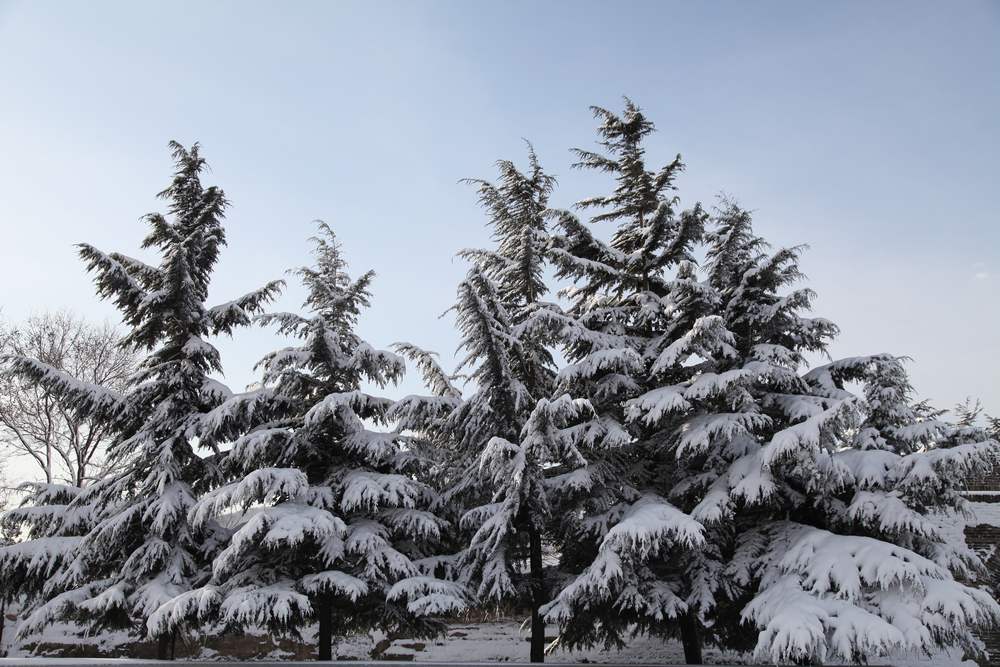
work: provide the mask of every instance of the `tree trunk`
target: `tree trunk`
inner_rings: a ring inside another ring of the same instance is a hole
[[[6,618],[6,608],[7,604],[6,600],[0,601],[0,657],[6,657],[6,652],[3,648],[3,641]]]
[[[544,602],[544,587],[541,536],[535,526],[529,525],[528,529],[529,537],[529,553],[531,600],[531,617],[530,662],[535,663],[544,663],[545,635],[545,622],[539,611]]]
[[[332,607],[330,595],[326,593],[320,593],[316,601],[316,607],[318,619],[318,655],[317,659],[320,661],[332,661]]]
[[[165,633],[160,635],[156,638],[157,644],[157,659],[164,661],[170,660],[170,650],[171,638],[170,634]]]
[[[681,637],[685,658],[685,663],[689,665],[698,665],[703,664],[701,645],[701,639],[698,632],[698,622],[694,613],[688,612],[681,616],[679,620],[679,625],[681,633]]]

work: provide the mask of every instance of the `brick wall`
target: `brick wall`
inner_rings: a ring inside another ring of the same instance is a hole
[[[967,488],[971,491],[996,491],[1000,497],[1000,458],[994,458],[993,464],[976,473],[967,480]]]
[[[984,558],[988,572],[988,579],[984,584],[999,601],[1000,599],[1000,527],[987,524],[967,525],[965,529],[966,543]],[[967,489],[973,493],[968,496],[973,502],[1000,503],[1000,460],[996,460],[992,465],[967,480]],[[996,628],[991,631],[981,633],[980,638],[985,644],[990,657],[986,664],[1000,666],[1000,628]]]

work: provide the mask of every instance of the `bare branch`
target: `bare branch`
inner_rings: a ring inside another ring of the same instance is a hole
[[[7,360],[5,372],[0,375],[0,447],[13,455],[27,456],[35,462],[48,483],[60,480],[80,487],[96,478],[108,464],[104,409],[80,409],[86,398],[101,395],[95,388],[107,389],[105,403],[121,391],[138,364],[135,353],[121,345],[121,337],[110,324],[94,324],[65,311],[34,316],[19,325],[0,325],[0,358]],[[35,375],[46,375],[46,382]],[[71,391],[76,385],[83,389]]]

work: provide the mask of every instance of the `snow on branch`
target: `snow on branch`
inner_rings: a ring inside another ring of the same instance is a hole
[[[952,447],[938,448],[910,453],[901,458],[895,473],[900,485],[909,491],[918,492],[923,488],[951,487],[959,480],[967,478],[974,471],[993,464],[996,456],[1000,451],[1000,443],[991,440],[977,443],[968,443]]]
[[[676,543],[689,547],[695,547],[703,542],[703,528],[700,524],[662,498],[653,494],[646,494],[638,501],[632,504],[618,523],[607,532],[600,548],[610,548],[620,552],[627,552],[640,559],[659,553],[660,549],[668,543]]]
[[[451,399],[461,399],[461,392],[452,384],[453,377],[444,371],[436,360],[437,353],[424,350],[410,343],[402,342],[393,344],[392,348],[405,358],[415,363],[425,383],[434,396]]]
[[[447,524],[445,520],[428,511],[424,510],[405,508],[385,509],[377,515],[379,519],[399,534],[415,537],[425,540],[436,540],[440,538],[443,527]]]
[[[382,419],[394,402],[390,399],[378,398],[358,390],[349,392],[335,393],[329,395],[309,409],[305,416],[305,425],[310,426],[315,426],[334,416],[342,409],[347,409],[354,412],[361,418]]]
[[[769,529],[770,543],[761,553],[760,591],[741,614],[761,629],[756,649],[756,657],[777,662],[799,661],[805,659],[826,660],[833,656],[846,661],[902,650],[927,652],[939,644],[959,640],[969,628],[988,626],[1000,620],[1000,607],[986,592],[955,582],[942,566],[907,549],[868,537],[836,534],[808,526],[788,522],[776,524]]]
[[[312,595],[322,592],[340,594],[353,602],[368,594],[369,586],[362,580],[339,570],[327,570],[304,576],[299,583],[299,587],[303,592]]]
[[[189,511],[189,519],[195,527],[203,525],[211,518],[216,517],[233,508],[247,509],[253,503],[266,504],[281,500],[295,501],[305,494],[309,484],[305,474],[296,469],[274,468],[261,468],[252,471],[241,480],[221,487],[205,494]]]
[[[79,380],[68,373],[36,360],[25,357],[7,357],[0,360],[0,372],[28,379],[36,383],[57,398],[69,410],[82,416],[94,419],[106,419],[122,408],[122,397],[119,393],[96,384]]]
[[[103,298],[113,298],[116,305],[125,315],[131,325],[139,322],[138,312],[148,295],[142,282],[151,276],[144,270],[136,274],[129,270],[137,268],[129,262],[120,262],[113,254],[109,255],[88,244],[77,244],[78,254],[85,261],[88,271],[96,273],[97,293]]]
[[[265,304],[273,300],[279,295],[285,284],[283,280],[275,280],[234,300],[209,308],[205,313],[211,335],[230,334],[235,328],[250,325],[253,319],[253,315],[259,312]]]
[[[342,489],[341,506],[344,511],[349,512],[363,508],[376,509],[383,507],[395,507],[414,508],[420,499],[426,495],[428,489],[425,485],[409,477],[398,474],[381,473],[363,470],[351,470],[344,477],[341,483]]]
[[[660,497],[653,494],[647,494],[621,511],[617,521],[605,534],[599,546],[597,555],[589,566],[560,592],[556,599],[543,608],[543,612],[553,622],[567,622],[574,617],[578,609],[609,604],[639,606],[651,615],[676,614],[686,608],[681,600],[674,600],[668,590],[659,590],[657,602],[645,598],[641,605],[637,601],[638,592],[631,587],[635,584],[636,567],[673,546],[689,549],[697,549],[706,543],[702,525]]]
[[[387,421],[397,424],[398,428],[405,429],[423,430],[434,425],[440,420],[444,419],[457,408],[461,405],[461,399],[442,396],[428,396],[408,395],[395,402],[386,415]]]
[[[728,413],[700,414],[684,420],[677,429],[677,439],[676,456],[681,457],[691,452],[696,454],[706,451],[719,439],[732,440],[742,436],[751,436],[754,431],[764,429],[771,425],[771,419],[766,415],[754,413]]]
[[[364,342],[359,342],[350,356],[350,365],[363,372],[369,381],[380,387],[384,387],[389,384],[398,382],[405,372],[405,364],[401,356],[385,350],[379,350]]]
[[[254,513],[233,535],[228,546],[213,560],[213,574],[221,579],[239,565],[239,560],[243,554],[259,544],[266,549],[293,548],[302,543],[308,538],[320,543],[331,541],[340,542],[346,528],[343,521],[326,511],[310,506],[288,502],[274,507],[264,508]]]
[[[630,421],[641,421],[648,426],[655,426],[665,417],[672,414],[682,412],[691,408],[691,404],[684,398],[684,385],[671,385],[654,389],[625,403],[625,416]]]
[[[658,356],[651,369],[653,375],[661,373],[673,366],[685,362],[691,355],[697,355],[703,358],[711,358],[717,356],[725,358],[736,358],[735,340],[731,332],[726,329],[723,318],[716,315],[700,317],[688,332],[665,348]]]
[[[290,629],[301,625],[304,619],[312,614],[313,609],[307,596],[295,590],[293,581],[285,579],[267,586],[244,586],[235,589],[226,594],[219,607],[220,620],[227,625],[243,628],[252,627],[265,627]]]
[[[268,326],[273,324],[277,324],[277,334],[282,335],[304,336],[311,323],[310,320],[298,314],[289,312],[272,312],[258,315],[254,318],[255,322],[262,326]]]
[[[859,524],[876,527],[882,534],[897,535],[906,532],[937,540],[940,536],[939,526],[908,506],[898,491],[884,492],[858,491],[847,507],[847,516]]]
[[[629,348],[596,349],[576,363],[569,364],[559,371],[557,378],[560,384],[564,386],[582,379],[590,379],[602,373],[609,372],[627,375],[644,371],[642,360],[638,353]]]
[[[273,404],[278,397],[273,389],[268,387],[260,387],[249,391],[231,395],[217,406],[201,416],[201,428],[200,433],[204,436],[223,430],[233,430],[240,424],[245,423],[257,413],[263,411],[267,413],[274,410]]]
[[[23,639],[40,632],[46,627],[56,621],[67,616],[96,591],[109,583],[105,579],[86,583],[80,587],[64,591],[53,596],[33,611],[22,621],[17,630],[17,637]]]
[[[467,605],[465,589],[458,583],[427,576],[415,576],[403,579],[394,584],[389,590],[386,596],[386,600],[395,601],[406,600],[408,610],[418,616],[450,614],[464,610]]]
[[[364,519],[357,519],[349,524],[345,546],[348,553],[359,556],[364,567],[364,576],[378,580],[393,579],[418,575],[418,570],[411,560],[392,546],[388,540],[389,532],[380,522]]]
[[[22,579],[39,577],[45,579],[52,576],[60,565],[68,558],[75,554],[83,538],[77,537],[56,537],[41,537],[0,547],[0,581],[15,576]]]
[[[212,619],[215,612],[219,607],[222,597],[218,588],[213,585],[207,585],[203,587],[184,592],[165,603],[158,608],[150,615],[146,623],[147,630],[151,636],[161,636],[171,633],[180,628],[190,621],[208,621]]]
[[[763,448],[761,452],[761,463],[765,466],[770,466],[780,459],[793,455],[803,450],[812,451],[818,450],[823,441],[825,431],[847,424],[856,414],[853,410],[853,401],[843,400],[822,411],[777,432]],[[832,441],[832,436],[827,436],[827,441]]]

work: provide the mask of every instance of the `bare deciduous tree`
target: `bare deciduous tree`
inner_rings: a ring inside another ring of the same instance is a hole
[[[104,425],[77,418],[48,392],[25,380],[0,374],[0,443],[15,454],[29,457],[37,464],[47,483],[62,481],[81,487],[99,477],[114,461],[106,460],[106,433]],[[68,373],[77,379],[119,390],[135,368],[137,361],[132,351],[121,347],[118,332],[108,324],[97,325],[66,311],[31,316],[22,325],[0,326],[0,358],[8,356],[28,356]]]

